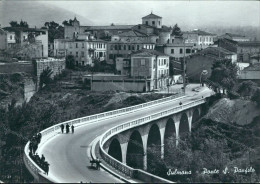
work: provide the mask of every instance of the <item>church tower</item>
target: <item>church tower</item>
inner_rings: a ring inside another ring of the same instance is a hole
[[[151,12],[152,13],[142,18],[142,23],[143,25],[147,25],[158,28],[162,28],[162,17],[156,15]]]

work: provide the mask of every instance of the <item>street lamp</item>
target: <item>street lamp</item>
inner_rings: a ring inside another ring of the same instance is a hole
[[[201,73],[200,78],[200,84],[202,87],[202,81],[201,83],[202,75],[207,75],[208,73],[208,71],[207,70],[203,70]]]

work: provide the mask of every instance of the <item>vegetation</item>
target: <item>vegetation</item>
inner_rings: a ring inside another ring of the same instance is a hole
[[[2,181],[9,183],[14,183],[23,182],[28,183],[34,180],[23,164],[22,156],[24,147],[27,141],[34,135],[40,131],[48,127],[58,123],[72,119],[94,114],[138,104],[144,102],[157,99],[162,98],[161,94],[142,95],[134,96],[129,95],[129,97],[121,100],[108,103],[110,99],[118,95],[118,94],[112,91],[108,92],[93,92],[82,89],[72,89],[64,88],[60,83],[65,80],[67,72],[57,77],[50,83],[44,87],[33,96],[29,103],[25,103],[18,107],[14,99],[7,108],[0,107],[0,149],[2,152],[2,158],[0,155],[0,177]],[[9,79],[0,80],[1,89],[5,89],[5,91],[12,92],[11,87],[16,88],[15,85],[9,87],[9,81],[17,81],[20,77],[15,75]]]
[[[41,28],[48,28],[48,41],[51,43],[55,42],[54,41],[54,39],[63,39],[64,37],[64,27],[53,21],[49,21],[51,22],[45,22],[44,27]]]
[[[210,77],[209,80],[213,82],[210,86],[215,92],[220,93],[221,91],[222,88],[225,95],[225,91],[232,91],[237,81],[237,76],[238,68],[236,64],[231,62],[231,60],[219,60],[215,62],[212,67],[212,72]]]
[[[260,139],[259,129],[260,130],[259,122],[260,116],[257,116],[250,124],[242,126],[223,122],[217,122],[204,118],[200,120],[193,125],[193,129],[191,135],[187,134],[182,135],[178,146],[176,146],[176,140],[174,136],[167,138],[165,145],[165,158],[161,159],[157,150],[153,149],[148,150],[154,155],[152,164],[148,171],[175,182],[236,182],[241,182],[246,183],[259,181],[259,161],[259,155],[256,154],[260,151],[260,146],[258,143]],[[241,173],[234,173],[235,167],[242,169],[250,168],[250,166],[255,169],[255,172]],[[192,173],[183,175],[177,174],[169,174],[169,168],[174,172],[176,168],[179,171],[189,171]],[[203,173],[205,167],[208,170],[219,170],[219,173],[215,174],[207,174]],[[225,169],[230,173],[224,173]]]
[[[22,19],[19,24],[17,21],[12,21],[9,23],[11,27],[16,27],[29,28],[29,26],[27,22],[26,21],[22,21]]]
[[[175,24],[172,31],[172,35],[177,36],[182,36],[183,35],[181,30],[180,27],[179,28],[177,24]]]
[[[53,72],[52,71],[48,66],[46,69],[44,69],[40,75],[39,87],[41,90],[44,86],[45,85],[49,85],[52,81],[52,80],[51,76]]]

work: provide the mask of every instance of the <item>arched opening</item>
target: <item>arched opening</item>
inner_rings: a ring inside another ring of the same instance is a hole
[[[195,109],[193,113],[192,120],[192,124],[199,120],[200,116],[199,114],[199,110],[197,109]]]
[[[148,136],[147,147],[147,167],[148,171],[151,171],[156,168],[157,163],[160,161],[161,157],[161,141],[159,128],[155,123],[150,129]]]
[[[121,162],[122,162],[122,156],[121,147],[119,141],[117,139],[113,139],[111,143],[110,144],[108,152],[108,154],[117,160]]]
[[[131,167],[141,169],[143,169],[143,162],[144,152],[142,139],[140,134],[138,131],[134,131],[131,135],[128,144],[127,149],[126,160],[126,164]]]
[[[183,113],[180,120],[179,131],[180,138],[188,134],[189,132],[189,127],[188,118],[186,113]]]
[[[172,118],[169,118],[166,125],[165,130],[164,147],[164,153],[165,157],[164,157],[165,159],[169,158],[171,154],[174,150],[174,148],[176,144],[176,133],[175,126],[174,122]]]

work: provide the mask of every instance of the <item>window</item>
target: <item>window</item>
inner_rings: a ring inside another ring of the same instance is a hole
[[[137,50],[139,50],[139,45],[137,45]]]
[[[118,50],[117,45],[115,45],[115,50]]]
[[[148,25],[148,21],[146,21],[146,25]]]
[[[135,46],[133,44],[132,46],[132,50],[135,50]]]
[[[174,54],[174,49],[171,49],[171,53]]]
[[[180,54],[184,53],[183,52],[183,49],[180,49]]]
[[[84,43],[82,43],[82,48],[84,48]]]
[[[119,50],[121,50],[121,45],[118,45]]]
[[[76,57],[78,57],[78,52],[76,52]]]
[[[152,21],[152,25],[155,25],[155,21]]]
[[[110,48],[110,50],[113,50],[114,46],[115,45],[111,45]]]
[[[164,59],[164,65],[166,65],[166,59]]]
[[[172,43],[174,43],[174,39],[172,39]]]
[[[141,66],[144,66],[145,64],[145,59],[141,59]]]
[[[12,40],[12,35],[10,35],[10,39]]]
[[[82,51],[81,54],[82,57],[84,57],[84,51]]]
[[[69,43],[70,48],[72,48],[72,43]]]
[[[126,45],[124,45],[124,50],[126,50]]]
[[[159,24],[160,26],[160,22],[159,20]]]
[[[113,54],[109,54],[109,59],[114,59],[114,55]]]
[[[78,43],[76,43],[76,48],[78,48]]]
[[[158,59],[158,64],[160,67],[160,59]]]
[[[131,50],[131,46],[129,44],[128,46],[128,50]]]
[[[186,53],[188,54],[191,53],[191,49],[186,49]]]

